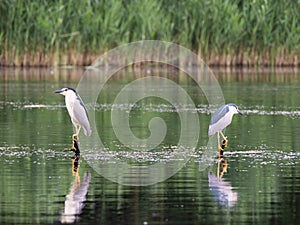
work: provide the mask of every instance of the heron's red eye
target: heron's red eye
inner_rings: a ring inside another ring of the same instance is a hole
[[[67,88],[63,91],[67,91],[68,89]]]

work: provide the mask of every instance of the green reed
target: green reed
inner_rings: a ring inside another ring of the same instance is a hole
[[[43,0],[33,1],[11,0],[2,0],[0,4],[0,65],[31,65],[35,66],[64,65],[88,65],[100,54],[118,45],[134,41],[151,39],[168,41],[177,43],[191,49],[211,65],[238,65],[251,66],[266,65],[270,66],[291,65],[299,65],[300,39],[300,1],[282,1],[260,0],[247,1],[221,0],[209,0],[201,1],[197,0],[181,1],[135,0],[123,1],[119,0],[85,1],[67,0],[53,1]]]

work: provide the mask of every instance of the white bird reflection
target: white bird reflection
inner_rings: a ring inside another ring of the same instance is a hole
[[[86,199],[86,197],[88,190],[90,182],[91,176],[89,173],[85,173],[81,182],[80,177],[79,175],[75,176],[75,178],[70,188],[70,190],[66,197],[65,203],[64,210],[61,215],[60,222],[63,223],[73,223],[75,222],[80,218],[78,217],[81,212],[83,207],[84,207],[84,202]]]
[[[208,175],[209,181],[209,185],[210,189],[218,203],[223,206],[232,207],[237,203],[238,199],[238,192],[234,191],[233,187],[231,186],[230,182],[224,181],[223,178],[221,178],[215,175],[211,172],[209,172]]]

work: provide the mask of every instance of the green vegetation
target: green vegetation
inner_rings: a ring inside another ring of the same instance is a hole
[[[1,0],[0,5],[0,65],[30,66],[69,65],[88,65],[100,54],[121,44],[146,39],[163,40],[177,43],[191,49],[200,56],[210,65],[232,65],[257,66],[261,65],[276,66],[298,66],[300,49],[300,0],[288,1],[254,0],[250,1],[234,0],[196,0],[184,1],[134,0],[124,1],[116,0],[88,1],[66,0],[55,1],[41,0],[33,1],[11,0]]]

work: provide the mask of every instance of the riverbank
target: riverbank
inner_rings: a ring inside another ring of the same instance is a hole
[[[54,2],[45,0],[38,1],[16,1],[14,5],[7,2],[0,3],[0,66],[63,66],[67,65],[78,66],[88,66],[99,56],[109,50],[122,44],[143,40],[161,40],[175,43],[190,49],[201,58],[210,66],[217,66],[232,67],[236,66],[249,67],[258,67],[262,66],[273,67],[295,67],[300,66],[300,31],[299,27],[300,15],[300,4],[294,1],[285,1],[271,2],[263,0],[251,1],[216,0],[198,1],[185,1],[181,2],[168,0],[164,1],[151,0],[145,1],[82,1],[78,2],[74,0]]]
[[[0,80],[7,81],[19,81],[26,82],[35,81],[39,82],[41,81],[56,82],[58,81],[62,83],[75,82],[79,82],[86,71],[85,67],[0,67]],[[231,79],[231,80],[245,82],[243,81],[256,82],[261,81],[265,82],[269,81],[279,83],[289,82],[292,80],[297,81],[299,76],[300,69],[296,67],[273,67],[275,68],[267,67],[251,68],[239,67],[210,67],[213,73],[219,81]],[[169,77],[170,74],[174,74],[178,77],[180,76],[181,80],[185,80],[189,78],[185,73],[174,69],[173,67],[164,67],[166,68],[151,66],[144,66],[135,68],[131,67],[128,67],[120,71],[115,75],[115,79],[122,78],[121,80],[130,80],[140,78],[151,75],[152,76],[156,76]],[[134,78],[127,74],[135,74]]]

